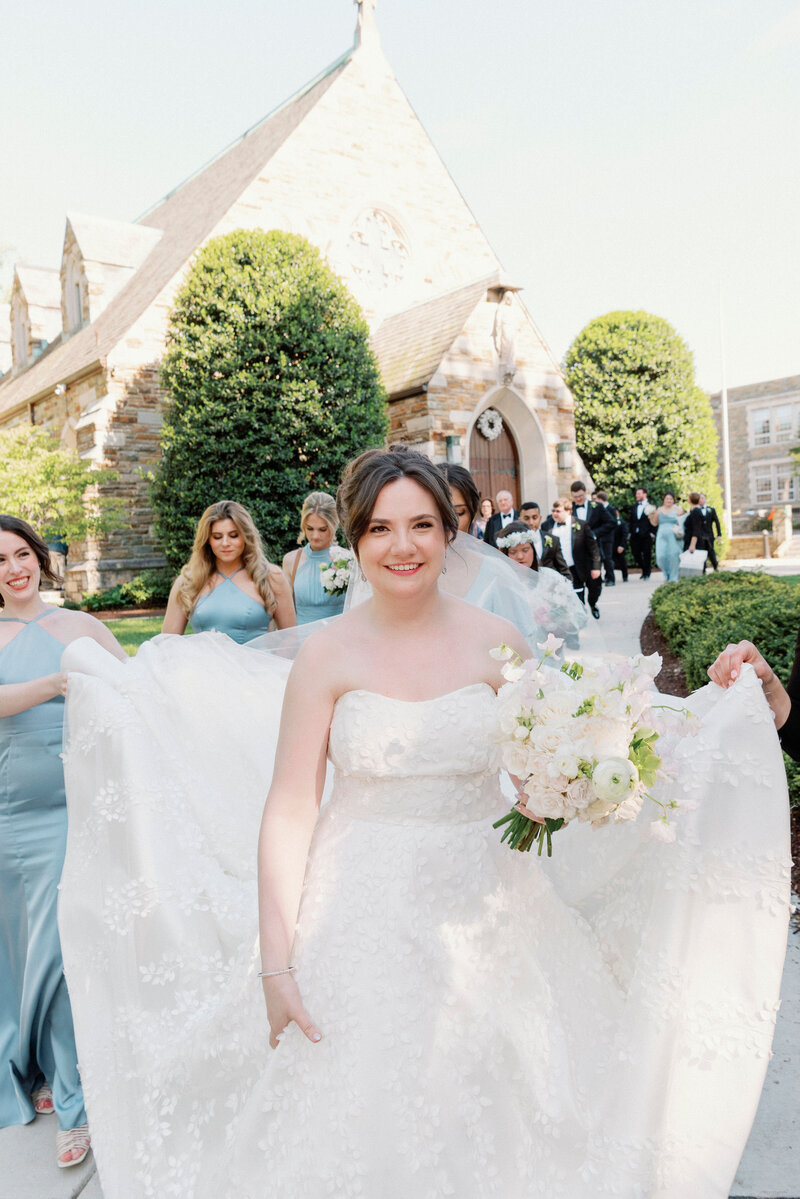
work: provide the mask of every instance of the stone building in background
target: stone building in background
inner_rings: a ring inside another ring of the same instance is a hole
[[[380,48],[371,0],[360,5],[355,47],[134,223],[68,214],[60,271],[17,266],[10,307],[12,363],[0,380],[0,427],[26,421],[49,426],[83,457],[118,472],[114,490],[124,497],[130,526],[100,541],[70,546],[66,586],[70,596],[113,585],[164,561],[155,539],[144,474],[158,460],[163,403],[158,375],[170,309],[196,251],[210,239],[241,227],[285,230],[303,235],[320,248],[364,309],[389,398],[392,437],[415,445],[436,461],[461,461],[473,470],[484,495],[506,486],[518,500],[535,499],[544,507],[570,483],[577,464],[572,397],[549,349],[409,104]]]
[[[800,375],[728,389],[728,418],[730,439],[733,533],[745,533],[751,529],[753,515],[767,515],[775,507],[792,506],[794,525],[800,524],[800,465],[789,452],[800,446]],[[721,393],[715,393],[710,398],[721,442],[722,438]]]

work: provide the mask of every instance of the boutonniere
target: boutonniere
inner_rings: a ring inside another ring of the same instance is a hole
[[[580,522],[573,521],[572,526],[574,532],[579,532],[581,528],[581,526]]]
[[[544,541],[545,547],[551,548],[553,545],[553,540],[551,536],[545,536]]]

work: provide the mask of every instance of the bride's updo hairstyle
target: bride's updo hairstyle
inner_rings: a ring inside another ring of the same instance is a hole
[[[0,530],[14,534],[24,540],[33,552],[38,562],[42,578],[47,579],[54,587],[59,587],[62,581],[52,566],[48,547],[44,541],[26,521],[11,515],[0,514]],[[0,596],[0,608],[4,607],[4,601]]]
[[[367,531],[380,492],[387,485],[402,478],[412,479],[431,495],[443,525],[446,545],[452,544],[458,530],[458,520],[451,500],[449,486],[439,469],[424,455],[402,444],[393,444],[387,450],[373,449],[365,451],[346,466],[337,494],[337,504],[341,522],[348,541],[358,556],[358,543]]]

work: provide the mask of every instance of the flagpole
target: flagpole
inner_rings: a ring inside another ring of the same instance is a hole
[[[725,362],[724,316],[723,311],[722,288],[720,285],[719,312],[721,370],[721,410],[723,465],[723,495],[724,505],[723,518],[728,537],[733,536],[732,519],[732,501],[728,401]]]

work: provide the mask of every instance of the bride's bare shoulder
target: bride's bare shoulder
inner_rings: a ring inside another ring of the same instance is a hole
[[[465,639],[471,638],[490,648],[504,644],[511,646],[522,657],[529,657],[531,652],[518,628],[508,620],[493,613],[477,607],[465,600],[455,597],[450,597],[454,618],[462,628]]]

